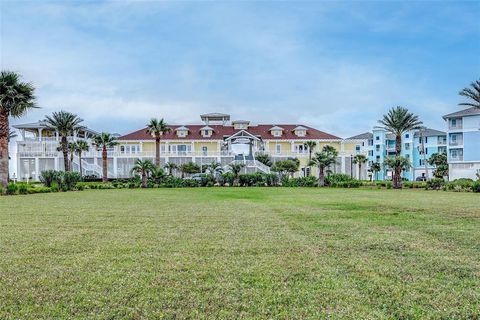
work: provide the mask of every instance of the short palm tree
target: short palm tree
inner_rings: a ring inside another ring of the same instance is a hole
[[[115,137],[108,133],[104,133],[104,132],[100,134],[96,136],[95,136],[93,140],[94,144],[98,150],[102,150],[102,182],[107,182],[108,180],[108,165],[107,148],[111,148],[118,144]]]
[[[460,105],[469,106],[473,107],[480,108],[480,79],[471,83],[470,86],[472,88],[464,88],[461,92],[460,90],[459,94],[466,97],[471,101],[460,103],[458,104]]]
[[[367,160],[368,160],[366,156],[362,154],[356,154],[353,159],[353,163],[358,165],[359,179],[361,180],[362,177],[361,174],[362,171],[361,170],[363,164],[367,162]]]
[[[395,135],[395,139],[396,143],[395,146],[396,156],[400,156],[401,152],[402,143],[401,138],[404,133],[408,131],[420,128],[423,123],[419,120],[418,116],[413,114],[409,112],[407,108],[398,106],[389,110],[387,114],[386,113],[381,120],[377,121],[382,125],[381,128]],[[401,180],[400,173],[398,173],[398,170],[394,170],[393,179],[393,183],[395,188],[401,188]]]
[[[156,147],[156,151],[155,164],[156,166],[160,166],[160,145],[161,137],[166,133],[170,132],[171,128],[167,126],[167,125],[162,117],[162,119],[158,119],[152,118],[148,124],[147,125],[147,133],[151,134],[155,139]]]
[[[164,167],[167,171],[168,170],[169,175],[173,175],[174,170],[178,169],[178,165],[174,163],[170,162],[167,162]]]
[[[208,165],[207,164],[206,172],[215,177],[222,173],[223,173],[223,168],[220,163],[216,162],[213,162]]]
[[[325,169],[332,165],[336,163],[337,158],[338,154],[337,150],[330,146],[324,146],[321,152],[316,152],[309,165],[316,165],[319,169],[319,173],[318,186],[325,186]]]
[[[8,184],[9,164],[9,155],[8,144],[10,137],[9,117],[18,118],[22,116],[29,110],[36,107],[35,104],[34,87],[29,83],[21,82],[19,74],[8,71],[2,71],[0,75],[0,186],[5,186]]]
[[[160,184],[162,180],[165,176],[165,171],[160,167],[159,167],[153,165],[153,167],[150,172],[150,175],[156,184]]]
[[[137,173],[141,175],[142,184],[142,188],[147,188],[147,181],[148,175],[156,168],[150,160],[144,160],[138,159],[133,167],[131,171],[133,173]]]
[[[305,146],[307,146],[309,154],[309,164],[312,160],[312,156],[314,148],[318,145],[317,144],[315,141],[306,141],[305,144]],[[310,172],[309,173],[310,175]]]
[[[388,167],[393,169],[394,173],[394,177],[396,176],[400,177],[402,171],[410,169],[411,167],[410,161],[406,158],[401,156],[396,156],[392,157],[387,157],[384,161],[384,166]],[[402,187],[401,183],[401,179],[400,178],[400,183],[393,183],[393,187],[398,189]]]
[[[69,160],[68,154],[69,154],[68,140],[68,136],[72,135],[74,131],[84,127],[80,124],[84,121],[76,115],[69,112],[63,111],[53,112],[52,116],[46,116],[45,119],[46,124],[52,129],[56,130],[59,134],[61,138],[60,145],[60,149],[63,154],[65,171],[70,171]]]
[[[374,173],[375,179],[376,180],[378,180],[378,172],[380,172],[381,168],[381,166],[379,162],[376,162],[372,164],[370,169],[372,169],[370,170]]]
[[[82,166],[82,156],[83,152],[85,152],[89,151],[89,145],[87,141],[83,140],[80,140],[76,142],[75,151],[79,159],[79,168],[81,177],[83,175]]]
[[[245,166],[243,163],[233,163],[229,165],[229,167],[234,176],[234,183],[235,185],[239,183],[238,182],[239,175],[241,171]]]

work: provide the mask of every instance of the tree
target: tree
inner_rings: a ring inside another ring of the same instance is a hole
[[[411,167],[410,161],[406,158],[401,156],[394,156],[392,157],[387,157],[384,161],[384,166],[388,167],[393,169],[394,173],[394,176],[401,177],[401,172],[410,169]],[[399,181],[393,181],[393,186],[396,190],[402,187],[401,180],[400,178]]]
[[[376,180],[378,180],[378,172],[380,172],[381,168],[381,166],[379,162],[376,162],[372,164],[370,170],[374,173],[375,179]]]
[[[257,153],[256,155],[255,153],[255,159],[261,163],[269,167],[271,167],[273,163],[270,155],[261,153]]]
[[[207,164],[206,171],[207,173],[214,177],[216,177],[220,174],[223,173],[223,168],[220,163],[216,162],[213,162],[208,165]]]
[[[151,161],[149,160],[144,160],[138,159],[134,165],[131,170],[132,173],[136,173],[140,174],[142,182],[142,188],[147,188],[147,180],[148,176],[155,167]]]
[[[168,162],[167,162],[164,167],[164,168],[168,170],[169,175],[173,175],[174,170],[178,169],[178,165],[174,163]]]
[[[239,175],[241,171],[245,166],[244,164],[240,163],[233,163],[229,165],[229,167],[234,176],[234,184],[238,184],[238,181]]]
[[[300,163],[298,159],[294,158],[291,159],[283,160],[275,162],[272,167],[271,170],[280,174],[281,177],[287,174],[291,176],[292,175],[299,170],[299,167]]]
[[[72,135],[74,131],[84,128],[80,124],[84,121],[76,115],[69,112],[63,111],[53,112],[52,116],[46,116],[45,121],[47,125],[52,129],[57,131],[61,138],[60,145],[60,149],[63,154],[65,171],[70,171],[69,160],[68,154],[69,154],[68,140],[68,136]]]
[[[460,103],[459,104],[459,105],[468,106],[479,108],[480,108],[480,79],[475,81],[470,84],[471,88],[464,88],[461,92],[460,90],[459,95],[466,97],[471,101]]]
[[[378,121],[381,125],[381,128],[395,135],[395,142],[396,157],[400,156],[401,152],[402,143],[401,138],[404,133],[408,131],[421,128],[422,123],[417,116],[409,112],[407,108],[398,106],[389,110],[387,114],[382,117],[384,118]],[[401,177],[398,171],[394,171],[393,179],[393,183],[396,188],[401,188]]]
[[[448,176],[449,170],[447,155],[446,153],[435,153],[430,156],[430,157],[428,161],[429,164],[435,166],[435,171],[434,169],[433,175],[437,178],[443,178],[444,176]]]
[[[361,181],[361,172],[362,164],[366,163],[368,159],[367,158],[365,155],[361,154],[356,154],[353,159],[353,163],[358,165],[359,178]]]
[[[189,174],[200,173],[201,169],[199,165],[193,162],[190,162],[180,165],[180,170],[182,173],[182,178],[183,178],[185,174]]]
[[[82,156],[83,152],[85,152],[89,151],[89,145],[87,141],[83,140],[80,140],[76,142],[75,151],[79,159],[79,168],[81,177],[83,175],[82,166]]]
[[[312,156],[314,148],[318,145],[317,144],[315,141],[306,141],[305,144],[306,147],[308,147],[309,155],[309,167],[312,160]],[[309,174],[310,176],[310,171]]]
[[[156,184],[160,184],[162,180],[165,176],[165,172],[164,171],[161,167],[153,166],[150,173],[151,178],[153,179]]]
[[[8,183],[9,165],[9,155],[8,144],[10,137],[10,132],[9,117],[18,118],[22,116],[29,110],[36,107],[35,104],[34,88],[32,84],[20,81],[20,75],[16,73],[8,71],[2,71],[0,75],[0,186],[6,187]]]
[[[155,139],[156,147],[156,153],[155,162],[156,166],[160,166],[160,145],[161,137],[166,133],[170,132],[171,130],[164,121],[164,119],[158,119],[152,118],[148,124],[147,125],[147,133],[151,134]]]
[[[13,138],[17,137],[17,133],[14,131],[10,131],[8,137],[8,142],[10,142]]]
[[[108,165],[107,148],[111,148],[118,144],[115,137],[112,135],[108,133],[102,132],[102,133],[96,136],[95,136],[93,140],[94,144],[98,150],[102,150],[102,182],[107,182],[108,180]]]
[[[316,165],[319,169],[319,173],[318,186],[325,186],[325,168],[327,168],[331,165],[336,163],[336,159],[338,155],[337,150],[330,146],[324,146],[321,152],[316,152],[313,158],[312,157],[311,165]]]
[[[69,142],[67,146],[68,146],[69,157],[69,167],[73,172],[73,164],[74,156],[76,148],[76,142]]]

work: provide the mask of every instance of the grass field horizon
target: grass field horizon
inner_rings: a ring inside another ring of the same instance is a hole
[[[0,197],[0,319],[94,318],[98,319],[181,318],[345,318],[354,319],[429,318],[474,318],[480,315],[480,196],[472,193],[452,193],[412,190],[273,188],[192,188],[194,189],[101,190],[8,197]]]

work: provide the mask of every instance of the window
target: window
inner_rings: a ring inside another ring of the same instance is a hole
[[[405,150],[410,150],[410,143],[405,143]]]
[[[421,138],[420,136],[418,141],[420,145],[422,142],[422,137]]]
[[[425,154],[428,154],[428,148],[425,148]]]
[[[409,133],[405,134],[405,138],[408,139],[409,139],[409,134],[407,134]]]
[[[365,142],[362,142],[362,146],[365,146]]]
[[[204,156],[208,155],[208,146],[202,146],[202,152]]]
[[[204,130],[204,136],[208,136],[209,134],[209,130]]]
[[[377,144],[375,147],[376,151],[379,152],[380,150],[380,145]]]
[[[355,150],[357,151],[355,152],[360,152],[361,147],[359,146],[361,145],[356,145]]]
[[[369,141],[368,139],[368,144],[369,146],[373,146],[373,141],[371,138]]]
[[[275,149],[277,154],[280,154],[281,152],[281,145],[280,144],[276,144],[276,149]]]
[[[140,152],[140,145],[134,144],[136,145],[130,145],[126,144],[128,145],[121,145],[120,148],[120,153],[123,154],[135,154]]]
[[[451,121],[451,125],[452,127],[456,127],[456,119],[452,119]]]
[[[380,138],[379,136],[376,136],[376,139],[377,141],[381,139]]]
[[[425,143],[428,143],[428,137],[425,137]]]
[[[369,150],[368,153],[369,156],[373,156],[373,150]]]
[[[419,161],[419,165],[422,166],[424,166],[425,163],[423,159],[420,159]]]

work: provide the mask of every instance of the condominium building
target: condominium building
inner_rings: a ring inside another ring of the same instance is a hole
[[[331,172],[345,173],[354,176],[360,176],[352,162],[352,156],[362,150],[355,150],[356,141],[347,140],[305,125],[297,124],[253,124],[245,120],[230,121],[230,115],[217,113],[201,114],[202,123],[185,125],[168,125],[172,130],[162,136],[160,148],[161,164],[174,163],[178,165],[189,162],[194,162],[200,165],[218,162],[227,169],[229,164],[239,162],[245,164],[245,172],[270,172],[270,168],[256,160],[256,155],[264,153],[271,156],[273,162],[294,158],[300,159],[300,169],[294,176],[318,175],[317,169],[308,167],[310,154],[319,151],[326,145],[334,146],[339,152],[336,164],[330,168]],[[20,180],[30,179],[37,180],[42,170],[63,168],[62,154],[57,150],[59,143],[59,135],[40,121],[36,123],[13,126],[21,132],[21,138],[17,143],[17,175]],[[108,176],[112,178],[123,178],[131,176],[131,169],[137,159],[145,159],[154,160],[156,147],[154,138],[145,127],[118,137],[118,145],[108,150]],[[78,132],[73,133],[69,140],[83,139],[91,144],[89,151],[82,155],[82,174],[101,176],[101,152],[96,150],[91,141],[96,132],[90,129],[83,129]],[[80,167],[78,156],[73,155],[73,170],[78,171]],[[310,151],[306,145],[306,141],[316,141],[316,147]]]
[[[410,160],[411,165],[411,169],[403,172],[402,177],[407,180],[415,180],[419,178],[422,179],[433,176],[434,167],[428,164],[428,160],[432,154],[437,153],[447,152],[447,148],[446,133],[438,130],[426,128],[426,129],[407,131],[402,137],[402,146],[401,155]],[[372,132],[368,132],[349,138],[349,140],[356,140],[361,142],[356,145],[356,149],[364,152],[368,154],[368,167],[370,178],[380,180],[390,180],[392,177],[392,172],[390,168],[383,166],[384,160],[388,157],[396,155],[396,136],[380,128],[374,128]],[[381,164],[381,170],[377,173],[372,173],[370,169],[375,162]]]
[[[461,178],[467,178],[476,179],[476,174],[480,172],[480,108],[471,107],[460,111],[449,114],[443,116],[447,126],[447,136],[448,144],[447,144],[449,168],[449,176],[451,180]]]

